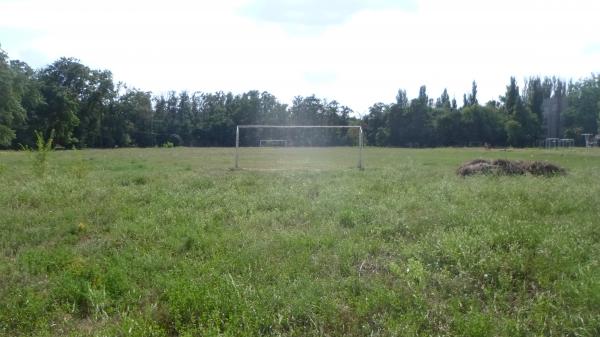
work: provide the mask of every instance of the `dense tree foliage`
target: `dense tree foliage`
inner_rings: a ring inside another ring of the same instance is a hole
[[[569,85],[567,92],[568,108],[564,117],[565,132],[568,136],[578,138],[580,141],[582,133],[592,133],[590,134],[600,133],[600,76],[592,75],[591,77]],[[564,86],[558,90],[565,90]]]
[[[533,77],[525,80],[525,88],[521,91],[515,78],[511,78],[504,95],[500,96],[498,101],[490,101],[481,106],[477,97],[477,84],[473,81],[471,93],[463,95],[463,107],[457,108],[456,99],[451,100],[446,89],[434,102],[428,98],[425,86],[421,87],[418,98],[409,101],[404,90],[400,90],[394,104],[377,103],[370,108],[369,113],[363,120],[369,144],[375,145],[408,146],[465,146],[474,145],[505,146],[509,145],[519,147],[536,145],[537,141],[546,137],[548,126],[544,124],[544,102],[551,99],[560,107],[562,99],[568,101],[567,108],[560,117],[560,124],[564,130],[563,135],[574,139],[580,145],[582,141],[581,133],[599,133],[600,111],[600,77],[593,75],[591,77],[569,84],[554,77]]]
[[[90,69],[76,59],[62,58],[36,71],[23,62],[9,59],[6,53],[0,49],[0,148],[11,148],[34,145],[35,131],[47,135],[54,131],[56,145],[67,147],[90,147],[159,146],[165,144],[192,146],[233,146],[235,139],[235,126],[239,124],[363,125],[367,144],[379,146],[463,146],[467,145],[514,146],[530,146],[546,136],[543,106],[551,99],[568,107],[560,117],[560,133],[580,141],[583,133],[598,133],[600,117],[600,77],[595,75],[570,84],[553,77],[527,79],[521,91],[515,78],[511,78],[505,92],[498,100],[480,105],[477,84],[474,80],[470,93],[464,95],[461,108],[445,89],[437,99],[431,98],[424,85],[416,98],[410,99],[404,90],[399,90],[394,103],[375,103],[361,120],[355,118],[349,107],[314,96],[295,98],[290,106],[280,102],[269,92],[251,91],[237,95],[232,93],[172,92],[159,96],[115,82],[110,71]],[[357,140],[346,129],[318,134],[311,130],[269,131],[260,137],[283,137],[298,145],[347,145]],[[258,131],[248,130],[241,135],[243,144],[256,144],[259,138]]]
[[[23,106],[28,98],[26,94],[26,89],[29,85],[26,73],[29,70],[25,64],[12,64],[8,62],[7,55],[0,49],[0,146],[8,146],[16,137],[16,129],[22,128],[25,124],[26,118],[26,111]]]

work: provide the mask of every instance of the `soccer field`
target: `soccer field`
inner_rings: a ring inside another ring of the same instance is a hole
[[[233,148],[195,148],[56,151],[49,154],[46,174],[34,170],[32,153],[0,151],[0,335],[12,336],[434,336],[599,336],[600,328],[600,152],[596,149],[543,150],[423,149],[364,148],[364,170],[357,170],[358,148],[240,148],[240,170],[234,170]],[[477,157],[551,161],[567,169],[567,175],[554,177],[496,176],[456,177],[459,164]]]

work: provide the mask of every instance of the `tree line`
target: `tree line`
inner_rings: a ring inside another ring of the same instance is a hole
[[[251,91],[239,94],[221,92],[211,93],[181,91],[158,95],[114,82],[111,71],[92,69],[73,58],[62,58],[45,67],[35,70],[22,61],[9,59],[7,54],[0,49],[0,148],[15,148],[34,145],[36,131],[48,136],[53,131],[55,143],[68,148],[97,147],[101,148],[135,146],[149,147],[167,144],[190,146],[233,146],[235,141],[235,126],[241,124],[310,125],[363,125],[367,144],[379,146],[459,146],[488,144],[492,146],[530,146],[545,135],[544,103],[552,98],[567,102],[559,118],[563,136],[581,141],[581,133],[598,133],[600,113],[600,77],[594,75],[569,84],[555,77],[533,77],[526,80],[524,88],[520,89],[515,78],[511,79],[500,99],[481,104],[477,95],[477,84],[473,81],[471,93],[464,94],[461,105],[444,90],[438,98],[429,97],[425,85],[421,87],[417,98],[409,99],[405,90],[399,90],[394,103],[377,103],[371,106],[367,115],[361,118],[353,117],[353,111],[340,103],[312,96],[294,98],[292,105],[283,104],[269,92]],[[319,138],[307,130],[290,132],[281,135],[300,145],[348,145],[354,139],[343,129]],[[261,136],[250,130],[242,135],[245,144],[254,144]]]
[[[434,100],[428,96],[425,85],[421,87],[417,98],[409,100],[404,90],[399,90],[395,103],[389,104],[378,103],[372,106],[364,121],[368,143],[383,146],[463,146],[467,145],[514,146],[520,147],[534,146],[549,135],[550,121],[544,115],[544,105],[550,102],[559,102],[558,108],[563,107],[560,113],[558,124],[560,137],[573,139],[580,145],[583,141],[582,133],[597,134],[600,117],[600,77],[593,74],[588,78],[568,83],[555,77],[531,77],[526,80],[524,88],[520,89],[515,78],[511,78],[504,94],[498,98],[481,105],[477,97],[477,84],[473,81],[471,93],[464,95],[462,104],[459,108],[456,98],[451,100],[446,89]]]

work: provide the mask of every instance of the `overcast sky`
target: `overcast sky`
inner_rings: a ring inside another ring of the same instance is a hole
[[[398,88],[407,89],[409,97],[417,96],[419,85],[426,84],[430,97],[438,97],[444,87],[462,103],[462,93],[469,92],[472,80],[478,81],[480,101],[495,99],[504,91],[511,75],[520,80],[529,75],[553,75],[576,79],[600,72],[600,0],[594,0],[326,0],[238,0],[226,1],[144,0],[0,0],[0,43],[10,58],[23,60],[35,67],[41,67],[62,56],[75,57],[92,68],[112,70],[115,79],[144,90],[160,93],[168,90],[213,91],[221,90],[239,93],[253,89],[269,91],[288,104],[295,95],[317,95],[349,106],[362,115],[375,102],[393,102]]]

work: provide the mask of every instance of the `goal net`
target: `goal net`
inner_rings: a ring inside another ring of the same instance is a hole
[[[353,166],[363,169],[363,129],[359,126],[337,125],[237,125],[236,130],[234,168],[263,168],[267,169],[286,168],[322,168],[328,165],[335,168]]]
[[[275,146],[283,147],[287,146],[288,141],[284,139],[260,139],[259,142],[259,146],[262,147],[277,147]]]

